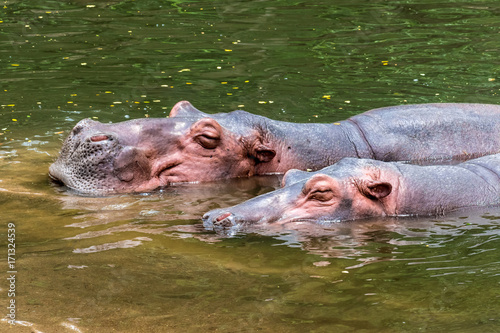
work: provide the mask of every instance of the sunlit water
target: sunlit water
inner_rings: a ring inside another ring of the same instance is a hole
[[[223,112],[240,108],[279,120],[307,122],[332,122],[377,107],[411,103],[444,102],[498,103],[500,9],[494,1],[328,1],[118,1],[92,2],[80,0],[71,2],[49,1],[4,1],[0,19],[0,193],[1,292],[2,317],[8,314],[9,296],[7,253],[9,223],[15,223],[16,326],[10,326],[6,318],[0,322],[0,331],[17,332],[367,332],[500,332],[500,208],[483,208],[436,218],[380,219],[323,226],[300,224],[249,230],[232,238],[222,238],[201,228],[200,216],[210,209],[233,205],[279,186],[279,176],[175,187],[147,195],[125,195],[101,198],[82,197],[50,184],[46,173],[70,129],[79,120],[90,116],[104,122],[146,117],[164,117],[178,100],[186,99],[205,112]]]

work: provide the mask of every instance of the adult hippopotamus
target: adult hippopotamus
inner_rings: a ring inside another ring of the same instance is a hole
[[[493,205],[500,203],[500,153],[475,159],[455,165],[423,166],[406,164],[399,162],[385,162],[368,159],[346,158],[335,164],[316,172],[308,172],[293,170],[287,172],[283,180],[283,188],[261,195],[235,206],[211,211],[203,216],[203,222],[206,228],[232,233],[242,226],[249,225],[303,221],[325,222],[337,222],[375,217],[396,216],[439,215],[465,207]]]
[[[198,182],[275,173],[283,173],[292,168],[317,170],[332,164],[344,157],[369,158],[386,161],[414,161],[464,159],[500,152],[500,106],[476,104],[430,104],[397,106],[372,110],[337,123],[329,124],[306,123],[302,124],[278,121],[241,111],[209,115],[198,110],[185,100],[174,105],[169,118],[158,119],[144,118],[109,125],[85,118],[75,126],[63,144],[59,157],[50,167],[49,173],[52,178],[79,192],[95,195],[150,191],[160,187],[181,182]]]

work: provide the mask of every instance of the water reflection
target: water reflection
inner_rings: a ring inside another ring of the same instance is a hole
[[[415,217],[401,218],[380,218],[349,222],[335,223],[327,225],[308,222],[294,222],[283,224],[273,224],[262,227],[248,227],[240,231],[240,234],[256,233],[262,235],[269,236],[281,241],[281,246],[298,247],[312,254],[319,255],[325,258],[336,258],[353,259],[361,263],[347,267],[346,269],[358,268],[367,264],[381,261],[400,260],[408,261],[408,265],[427,264],[441,264],[455,262],[456,259],[445,260],[446,254],[436,255],[434,251],[429,256],[412,258],[408,256],[406,249],[434,249],[446,247],[447,243],[454,242],[458,239],[465,238],[465,243],[470,243],[468,256],[472,256],[497,249],[495,242],[499,242],[500,219],[498,215],[500,208],[495,207],[489,209],[487,214],[482,209],[463,212],[452,213],[442,218]],[[225,236],[214,235],[214,239],[225,239]],[[487,248],[492,242],[494,247],[483,249],[484,244]],[[483,240],[478,243],[479,238]]]

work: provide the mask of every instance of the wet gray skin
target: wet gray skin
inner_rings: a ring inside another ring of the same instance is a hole
[[[204,226],[208,229],[227,234],[232,234],[245,227],[264,227],[270,223],[313,222],[328,223],[362,219],[370,217],[430,215],[441,215],[447,212],[467,207],[495,205],[500,203],[500,153],[475,159],[455,165],[425,166],[411,165],[398,162],[385,162],[368,159],[346,158],[335,164],[316,172],[306,172],[295,170],[287,172],[283,181],[283,188],[254,198],[232,207],[210,211],[203,216]]]
[[[205,182],[225,179],[286,172],[291,169],[317,170],[332,164],[345,157],[369,158],[386,161],[406,161],[432,163],[456,159],[463,160],[492,153],[500,152],[500,107],[493,105],[471,104],[434,104],[408,105],[376,109],[333,124],[299,124],[277,121],[243,111],[209,115],[196,109],[189,102],[183,101],[176,104],[170,114],[170,118],[156,119],[139,119],[113,124],[105,124],[88,119],[80,121],[71,132],[64,143],[58,158],[50,167],[49,172],[51,178],[80,193],[92,195],[104,195],[116,193],[149,192],[162,187],[184,182]]]

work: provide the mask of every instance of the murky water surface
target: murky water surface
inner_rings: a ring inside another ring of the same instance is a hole
[[[0,322],[1,332],[255,332],[500,332],[500,208],[484,208],[439,218],[369,220],[325,226],[298,225],[284,229],[257,230],[224,240],[200,227],[200,216],[209,209],[232,205],[277,187],[279,179],[272,177],[182,186],[147,195],[126,195],[101,198],[82,197],[49,184],[47,170],[67,134],[78,120],[89,117],[106,122],[145,117],[164,117],[178,100],[187,99],[204,112],[223,112],[240,108],[276,119],[300,122],[332,122],[377,107],[410,103],[441,102],[498,103],[500,60],[500,9],[496,1],[402,1],[318,1],[132,1],[2,1],[0,14],[0,183],[1,317],[8,315],[10,300],[15,299],[16,326],[10,326],[6,318]],[[15,266],[8,267],[9,223],[15,232]],[[9,297],[8,271],[15,269],[15,297]]]

